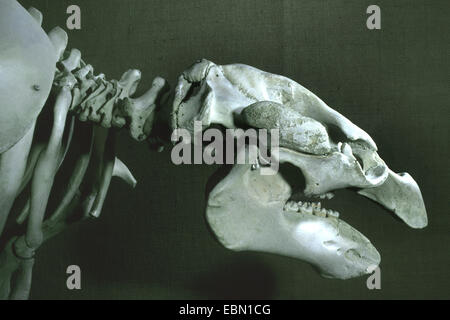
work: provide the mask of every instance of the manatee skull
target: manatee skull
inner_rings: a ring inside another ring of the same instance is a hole
[[[231,129],[243,126],[268,129],[279,128],[279,163],[289,163],[300,169],[305,179],[304,196],[321,198],[332,197],[331,191],[348,187],[390,209],[409,226],[415,228],[424,228],[427,224],[427,215],[419,187],[408,173],[393,173],[377,154],[377,146],[368,134],[342,115],[329,107],[319,98],[297,83],[285,77],[268,73],[246,65],[238,64],[220,66],[206,60],[201,60],[184,72],[179,78],[174,97],[171,116],[172,129],[182,128],[193,131],[194,121],[201,121],[205,129],[214,123]],[[323,276],[342,279],[352,278],[372,271],[380,262],[380,255],[366,237],[339,218],[338,212],[322,208],[319,202],[295,202],[292,187],[282,174],[261,175],[257,166],[247,164],[234,166],[230,173],[209,193],[206,212],[208,222],[220,242],[227,248],[238,251],[243,250],[261,251],[285,255],[306,261],[317,267]]]

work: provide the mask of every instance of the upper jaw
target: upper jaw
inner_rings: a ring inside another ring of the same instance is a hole
[[[422,195],[419,187],[415,180],[407,173],[402,173],[398,174],[389,169],[388,170],[388,176],[384,183],[378,186],[371,188],[365,188],[358,191],[358,194],[365,196],[379,203],[388,209],[392,211],[409,226],[413,228],[420,229],[426,227],[428,223],[427,213]]]
[[[306,182],[305,193],[309,195],[320,195],[330,191],[349,187],[364,188],[368,188],[381,185],[387,179],[388,173],[387,167],[381,159],[368,168],[364,168],[364,164],[360,164],[352,153],[344,152],[336,150],[326,155],[313,155],[297,152],[293,150],[285,148],[279,148],[279,157],[278,161],[281,163],[287,162],[293,164],[301,170],[305,178]],[[375,151],[371,151],[378,157]]]

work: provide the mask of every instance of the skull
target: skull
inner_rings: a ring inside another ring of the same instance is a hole
[[[304,196],[324,198],[333,196],[331,191],[350,187],[391,210],[412,228],[424,228],[427,224],[427,215],[419,187],[409,174],[397,174],[391,171],[377,153],[377,146],[369,135],[341,114],[327,106],[322,100],[297,83],[285,77],[268,73],[246,65],[238,64],[220,66],[206,60],[201,60],[184,72],[179,78],[174,97],[171,116],[172,129],[182,128],[193,131],[194,121],[201,121],[204,128],[214,124],[229,128],[248,127],[264,129],[279,129],[279,143],[278,162],[289,163],[301,170],[305,180]],[[247,164],[234,166],[230,173],[210,192],[206,212],[208,222],[222,244],[233,250],[246,250],[261,251],[285,255],[306,261],[317,267],[323,276],[345,279],[371,272],[380,261],[380,255],[367,238],[339,218],[335,211],[323,208],[316,202],[294,202],[295,195],[290,182],[280,172],[270,176],[261,176],[258,167]]]

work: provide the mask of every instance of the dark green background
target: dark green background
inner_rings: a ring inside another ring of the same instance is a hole
[[[78,4],[82,11],[82,31],[69,31],[69,46],[80,49],[85,60],[109,78],[118,78],[127,68],[140,68],[143,72],[141,91],[149,87],[154,76],[162,75],[174,86],[178,75],[198,58],[204,57],[219,64],[239,62],[290,77],[308,88],[371,135],[378,144],[380,154],[394,171],[408,171],[420,185],[429,215],[429,226],[423,230],[413,230],[392,217],[390,213],[371,201],[346,190],[337,192],[333,207],[341,213],[341,217],[368,237],[381,253],[382,290],[372,292],[366,288],[366,277],[344,281],[323,279],[307,264],[293,259],[258,253],[234,253],[223,248],[211,234],[204,219],[205,185],[217,166],[175,166],[170,162],[170,152],[153,153],[143,144],[136,143],[123,132],[119,137],[118,153],[140,182],[134,191],[121,182],[113,182],[101,218],[72,228],[45,244],[38,254],[31,297],[35,299],[88,299],[239,298],[309,299],[314,298],[368,299],[391,298],[450,298],[450,220],[448,202],[449,194],[449,62],[448,1],[371,1],[353,0],[229,1],[219,0],[173,1],[65,0],[19,1],[26,7],[32,5],[43,11],[46,31],[57,25],[65,27],[66,9],[69,4]],[[82,291],[66,290],[66,266],[76,264],[82,268]],[[366,7],[371,4],[379,4],[382,15],[382,30],[369,31],[366,27]]]

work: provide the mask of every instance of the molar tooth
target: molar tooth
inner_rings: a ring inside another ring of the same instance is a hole
[[[339,217],[339,213],[337,211],[331,210],[327,210],[327,214],[330,216],[337,218]]]
[[[285,203],[284,210],[295,211],[295,212],[299,210],[298,204],[293,201],[289,201]]]
[[[319,209],[315,209],[314,211],[316,215],[321,217],[325,217],[327,216],[326,212],[323,212],[325,211]]]
[[[313,214],[313,208],[309,205],[305,204],[302,206],[302,210],[304,213]]]
[[[318,198],[323,199],[331,199],[335,196],[334,195],[332,192],[328,192],[323,194],[318,195]]]
[[[298,203],[292,202],[289,203],[289,208],[294,211],[298,211],[299,209],[298,205],[296,204]]]
[[[321,203],[319,202],[317,203],[311,203],[311,206],[313,209],[314,210],[320,211],[321,205]]]
[[[327,192],[325,195],[326,198],[328,199],[332,199],[334,197],[334,193],[330,192]]]

